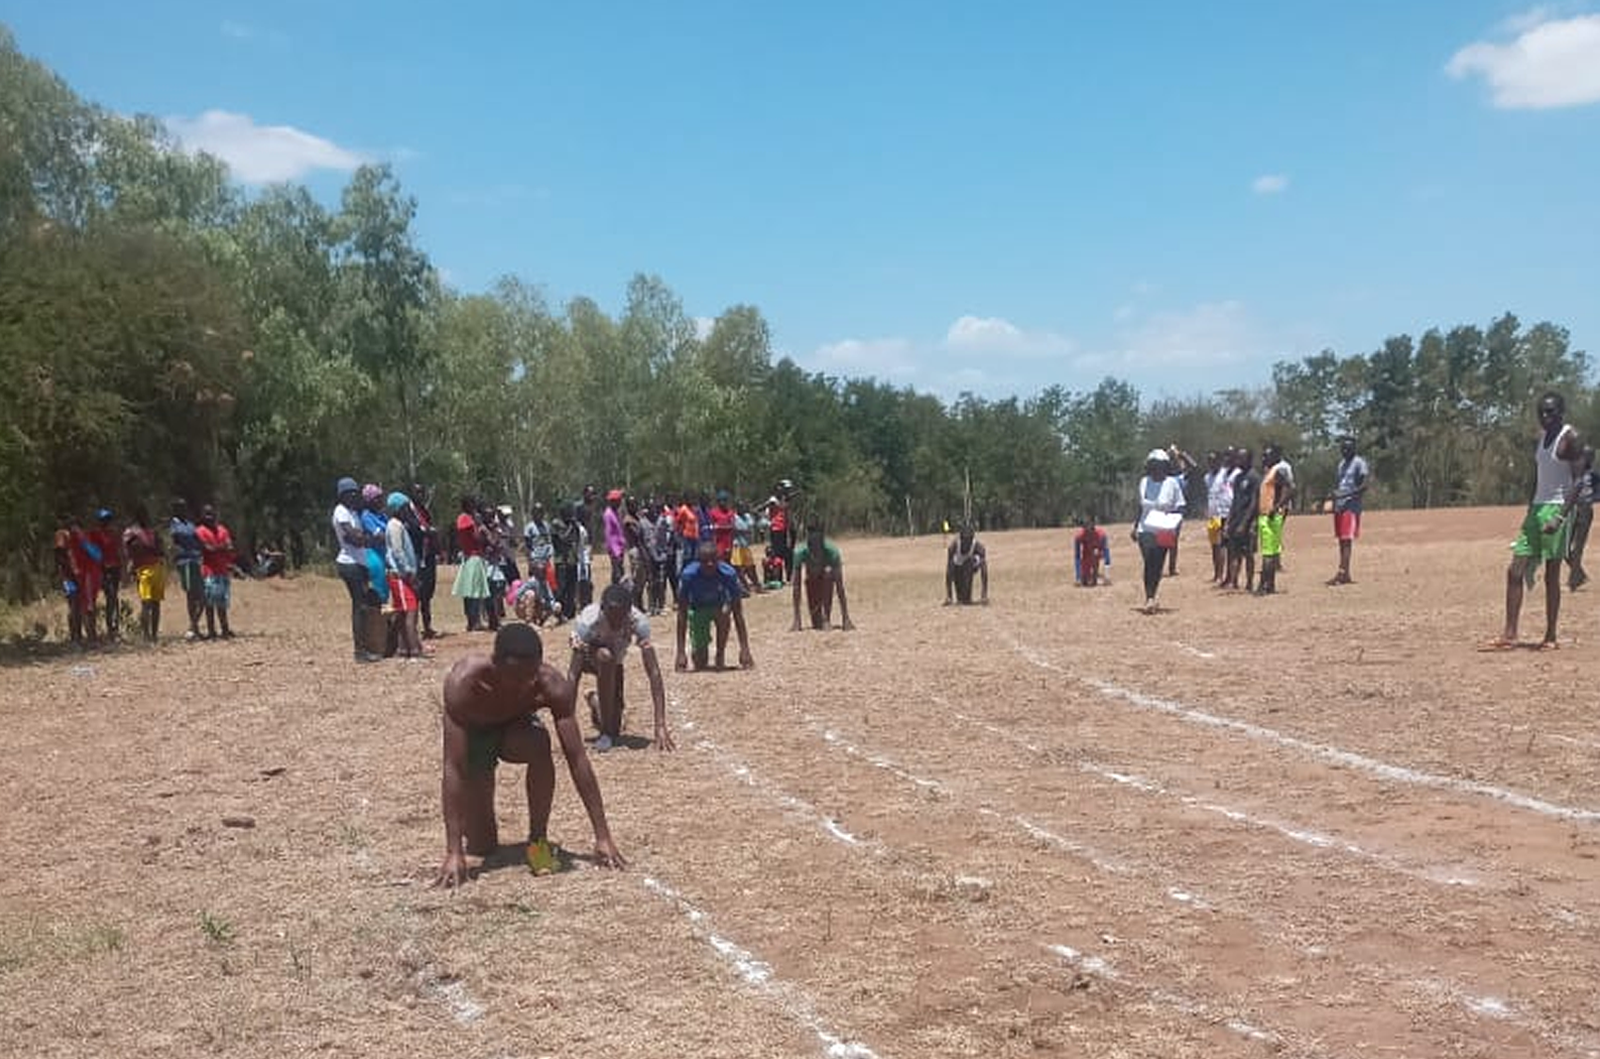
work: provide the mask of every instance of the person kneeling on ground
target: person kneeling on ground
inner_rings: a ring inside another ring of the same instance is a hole
[[[955,601],[967,606],[972,603],[973,576],[975,571],[981,576],[981,592],[979,603],[984,605],[988,604],[988,572],[985,547],[976,538],[974,530],[970,523],[963,523],[956,537],[951,543],[948,550],[945,582],[946,598],[944,605],[949,606]]]
[[[725,656],[730,624],[737,629],[740,647],[740,668],[750,668],[754,665],[742,604],[744,593],[739,574],[731,564],[718,561],[715,542],[706,542],[697,547],[696,560],[685,567],[679,582],[675,668],[685,670],[689,660],[685,653],[685,636],[687,632],[695,670],[708,669],[708,655],[713,624],[716,632],[715,669],[725,669]]]
[[[832,603],[836,591],[842,617],[842,627],[846,632],[855,629],[848,613],[840,551],[831,541],[827,540],[822,525],[808,525],[806,541],[793,552],[792,583],[793,622],[791,631],[801,631],[800,606],[801,588],[804,583],[810,620],[813,629],[827,629],[831,621]]]
[[[624,707],[624,660],[630,641],[637,642],[650,686],[654,710],[655,746],[659,751],[676,749],[667,727],[664,687],[657,659],[651,640],[649,618],[634,606],[629,586],[621,582],[607,586],[598,603],[591,603],[580,612],[573,627],[569,677],[575,688],[584,672],[595,674],[598,690],[586,694],[593,722],[600,732],[594,744],[597,751],[607,751],[621,739]]]
[[[1073,540],[1074,562],[1074,584],[1080,587],[1093,587],[1110,584],[1109,576],[1102,572],[1102,564],[1107,570],[1112,564],[1109,549],[1108,535],[1090,519],[1085,519],[1075,532]]]
[[[574,784],[588,813],[595,835],[595,860],[600,867],[621,868],[626,866],[610,835],[598,782],[588,759],[574,711],[575,685],[543,660],[542,641],[532,627],[515,623],[502,626],[495,637],[492,655],[470,654],[455,663],[444,682],[442,803],[447,850],[434,885],[459,886],[470,877],[466,856],[487,857],[499,847],[494,803],[496,766],[500,760],[527,765],[526,785],[530,820],[528,862],[538,873],[555,869],[555,855],[546,835],[555,782],[550,734],[535,712],[548,708]]]

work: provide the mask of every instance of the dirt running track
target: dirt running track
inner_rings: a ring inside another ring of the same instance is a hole
[[[1321,517],[1293,521],[1280,597],[1219,595],[1192,539],[1158,616],[1139,615],[1135,553],[1114,539],[1114,588],[1074,590],[1064,532],[991,534],[992,607],[941,609],[941,540],[844,542],[857,633],[788,633],[788,596],[749,601],[757,669],[719,674],[671,674],[670,624],[657,625],[680,753],[618,749],[595,759],[627,873],[576,870],[537,881],[509,862],[452,896],[426,887],[440,856],[438,690],[448,662],[487,639],[450,635],[433,663],[351,665],[343,589],[330,578],[236,587],[236,643],[122,651],[1,667],[0,850],[0,1053],[21,1056],[838,1056],[1600,1056],[1600,704],[1590,648],[1600,641],[1600,595],[1567,596],[1561,651],[1478,654],[1474,645],[1498,630],[1507,542],[1517,511],[1374,513],[1356,553],[1355,586],[1325,588],[1334,553]],[[560,767],[553,837],[586,853],[590,829]],[[526,827],[520,769],[502,768],[498,798],[507,839]],[[629,675],[631,730],[648,731],[644,679]],[[1542,589],[1530,595],[1525,636],[1542,628]]]

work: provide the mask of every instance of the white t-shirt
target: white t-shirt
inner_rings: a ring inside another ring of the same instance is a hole
[[[342,527],[352,527],[358,540],[365,539],[360,518],[341,502],[333,511],[332,524],[339,551],[336,561],[341,564],[365,565],[365,548],[361,545],[351,545],[346,539]]]

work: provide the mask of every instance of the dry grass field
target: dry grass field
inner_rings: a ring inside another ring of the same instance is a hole
[[[1354,586],[1326,588],[1335,555],[1325,518],[1293,520],[1279,597],[1219,594],[1192,531],[1159,616],[1139,615],[1136,554],[1114,536],[1114,587],[1074,590],[1065,531],[991,534],[992,606],[942,609],[940,539],[843,541],[856,632],[790,633],[787,595],[748,602],[757,669],[715,674],[671,673],[670,624],[657,625],[679,753],[617,748],[595,760],[626,873],[582,869],[534,879],[508,850],[458,894],[428,888],[444,844],[439,814],[439,687],[449,662],[488,643],[458,632],[425,664],[352,665],[343,587],[322,577],[236,586],[236,641],[9,661],[1,667],[0,1054],[22,1056],[870,1057],[1600,1056],[1600,693],[1590,651],[1600,638],[1598,590],[1567,596],[1561,651],[1476,652],[1499,627],[1506,548],[1516,510],[1373,513],[1356,553]],[[592,834],[560,764],[552,838],[584,854]],[[506,840],[525,831],[521,769],[502,766],[498,801]],[[630,729],[648,734],[646,682],[630,673]],[[1529,595],[1524,637],[1542,628],[1542,590]],[[444,595],[443,628],[463,626]],[[565,636],[545,637],[564,666]]]

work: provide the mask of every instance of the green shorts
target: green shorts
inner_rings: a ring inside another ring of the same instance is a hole
[[[696,652],[704,651],[709,647],[711,640],[711,632],[713,624],[721,609],[716,606],[705,606],[703,607],[690,607],[688,611],[688,630],[691,649]]]
[[[1559,561],[1565,558],[1567,546],[1567,525],[1564,520],[1554,534],[1544,532],[1545,524],[1562,516],[1565,505],[1558,503],[1531,505],[1529,510],[1511,547],[1513,556],[1547,562]]]
[[[1258,540],[1260,554],[1265,558],[1281,555],[1283,546],[1283,531],[1285,520],[1285,514],[1258,514]]]

